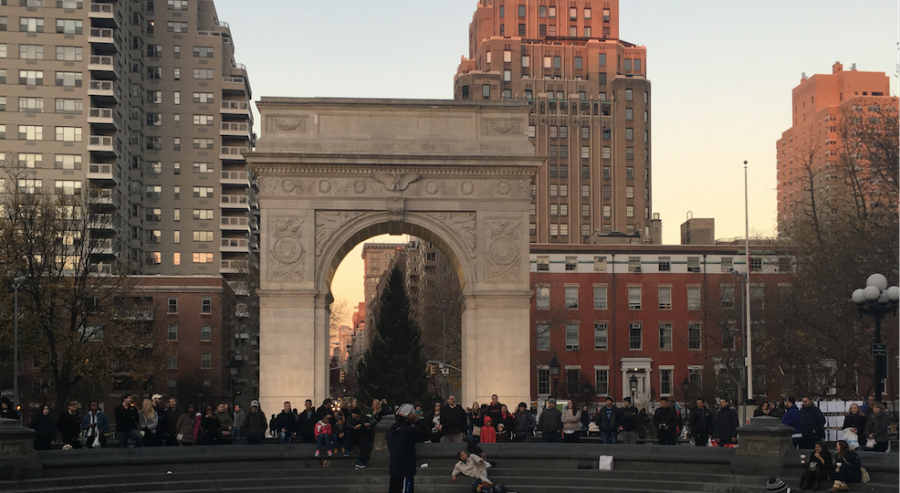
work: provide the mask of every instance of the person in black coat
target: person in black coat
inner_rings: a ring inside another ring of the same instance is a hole
[[[35,415],[27,426],[35,431],[34,440],[34,450],[50,450],[54,441],[56,429],[54,421],[50,415],[50,407],[44,404],[40,413]]]
[[[442,406],[440,412],[441,416],[440,420],[442,427],[443,436],[441,438],[441,443],[462,443],[467,427],[467,415],[465,410],[459,405],[456,402],[455,396],[451,395],[448,397],[446,405]]]
[[[800,485],[801,491],[812,490],[816,491],[820,490],[820,483],[827,480],[828,474],[832,471],[833,463],[831,455],[824,442],[817,442],[814,447],[813,452],[806,470],[801,478]]]
[[[297,428],[297,417],[292,411],[290,402],[286,401],[282,412],[271,421],[271,427],[274,428],[279,439],[280,444],[290,444],[294,433]]]
[[[0,418],[19,420],[19,415],[12,402],[8,399],[4,397],[5,398],[0,398]]]
[[[529,411],[525,402],[520,402],[517,409],[514,419],[514,431],[513,440],[517,442],[523,442],[533,435],[536,424],[535,416]],[[483,417],[481,423],[483,424]]]
[[[654,412],[653,423],[657,430],[657,436],[660,445],[677,445],[677,429],[679,422],[679,417],[674,407],[670,405],[666,397],[660,398],[660,407]]]
[[[420,422],[411,404],[403,404],[396,413],[395,422],[386,433],[386,442],[390,453],[389,466],[390,480],[389,493],[401,493],[413,491],[414,479],[417,467],[415,443],[424,441],[429,434],[426,428],[427,424]]]
[[[633,445],[637,444],[639,425],[639,413],[636,407],[632,405],[630,396],[623,399],[623,406],[619,411],[619,428],[622,432],[623,444]]]
[[[707,446],[708,442],[715,434],[715,419],[711,410],[706,405],[704,398],[699,398],[696,401],[697,408],[690,414],[689,425],[689,432],[694,441],[695,446]]]
[[[714,436],[716,437],[719,447],[724,447],[727,445],[737,445],[737,429],[740,425],[740,421],[737,412],[726,399],[721,399],[720,404],[721,408],[716,418],[715,432]]]
[[[801,436],[799,443],[799,448],[808,450],[813,448],[816,442],[824,440],[825,436],[825,425],[826,421],[824,415],[809,397],[803,397],[802,401],[802,405],[799,411],[799,417],[800,421],[799,425]]]
[[[77,415],[78,403],[73,401],[68,404],[67,410],[60,415],[57,421],[57,428],[60,433],[63,444],[71,445],[73,449],[80,449],[82,446],[80,439],[81,429],[81,418]]]
[[[311,400],[307,399],[305,402],[305,409],[297,414],[296,433],[302,443],[315,443],[314,434],[314,426],[318,420],[316,410],[313,408]]]
[[[331,422],[334,422],[334,418],[333,401],[329,398],[325,398],[321,406],[316,410],[316,421],[321,420],[327,415],[330,416]]]
[[[849,445],[844,439],[837,442],[834,460],[835,467],[831,474],[832,479],[835,481],[834,487],[828,491],[850,491],[846,484],[849,483],[858,483],[862,481],[861,467],[861,463],[857,453],[849,449]]]
[[[616,444],[618,437],[620,410],[615,406],[612,398],[607,396],[605,406],[600,408],[595,416],[594,420],[601,432],[601,442],[605,444]]]
[[[442,430],[443,428],[441,419],[442,417],[442,402],[439,400],[433,403],[433,410],[424,415],[425,424],[429,429],[432,437],[439,439],[443,434]]]

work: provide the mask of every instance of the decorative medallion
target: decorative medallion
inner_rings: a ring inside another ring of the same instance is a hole
[[[365,181],[361,180],[357,180],[354,185],[354,189],[355,193],[360,194],[361,194],[365,193],[367,186]]]
[[[306,132],[306,118],[274,117],[269,119],[269,125],[271,130],[277,132],[291,132],[295,131],[302,132]]]
[[[296,182],[292,179],[285,179],[284,181],[283,179],[281,186],[282,190],[286,193],[291,193],[295,190],[296,186]]]
[[[509,184],[505,181],[500,181],[497,187],[497,191],[499,194],[504,196],[509,194],[511,189]]]
[[[304,272],[304,262],[305,253],[300,240],[302,236],[304,220],[299,218],[273,218],[270,222],[272,230],[272,246],[270,250],[269,280],[278,281],[303,281],[305,277]]]
[[[467,195],[468,196],[473,194],[475,189],[475,188],[474,184],[470,181],[466,181],[462,183],[461,187],[461,191],[463,195]]]
[[[490,220],[486,222],[489,245],[486,256],[487,264],[487,280],[500,282],[513,281],[518,281],[520,277],[519,266],[521,255],[519,243],[519,235],[520,221],[501,219],[503,220]]]
[[[320,180],[318,184],[318,188],[319,192],[328,194],[331,190],[332,185],[331,184],[328,180]]]
[[[439,184],[435,181],[430,181],[426,183],[425,189],[426,193],[430,195],[435,195],[440,189]]]

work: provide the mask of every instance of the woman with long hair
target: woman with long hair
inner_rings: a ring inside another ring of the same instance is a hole
[[[574,404],[572,400],[568,400],[566,409],[562,414],[561,420],[563,425],[564,443],[578,443],[580,439],[581,421],[581,412]]]
[[[755,417],[766,416],[770,416],[770,405],[768,401],[763,401],[754,412],[753,416]]]
[[[858,483],[862,480],[860,460],[856,452],[850,450],[849,445],[844,439],[837,442],[836,453],[834,460],[834,470],[832,474],[834,481],[834,486],[828,490],[832,493],[840,491],[851,491],[847,483]]]
[[[221,432],[221,427],[219,419],[215,415],[213,407],[210,405],[206,405],[203,416],[200,421],[200,445],[214,445],[219,443]]]
[[[34,450],[50,450],[53,443],[56,431],[55,422],[50,416],[50,405],[43,405],[40,412],[33,417],[28,426],[35,431],[34,438]]]
[[[886,452],[889,442],[889,429],[890,419],[885,412],[884,407],[882,403],[877,402],[871,406],[872,413],[867,422],[865,428],[866,451],[882,452]]]
[[[844,437],[848,442],[852,451],[860,447],[860,435],[864,439],[866,427],[866,416],[862,413],[858,404],[853,403],[845,417],[842,428]],[[862,445],[866,445],[864,441]]]
[[[832,457],[824,442],[819,441],[815,444],[812,457],[810,459],[807,469],[801,479],[800,485],[801,491],[812,490],[818,491],[820,488],[820,483],[827,480],[828,474],[832,469]]]
[[[469,436],[472,443],[479,443],[480,440],[481,430],[484,425],[484,416],[481,408],[478,402],[474,402],[467,415]]]
[[[157,429],[159,421],[159,417],[154,408],[151,399],[144,399],[142,402],[142,407],[139,413],[139,429],[143,437],[143,446],[156,446],[157,442],[156,437]]]

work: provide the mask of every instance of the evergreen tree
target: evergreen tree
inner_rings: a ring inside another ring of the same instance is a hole
[[[390,273],[387,284],[381,296],[381,306],[376,316],[376,334],[369,349],[357,366],[358,385],[366,401],[376,398],[386,399],[392,406],[421,399],[427,392],[426,363],[422,349],[420,332],[417,325],[410,317],[409,303],[400,271],[395,267]]]

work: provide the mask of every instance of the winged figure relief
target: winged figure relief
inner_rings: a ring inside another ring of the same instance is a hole
[[[418,172],[407,172],[400,174],[381,171],[377,171],[373,173],[376,180],[382,183],[388,191],[403,191],[412,183],[421,178],[422,174]]]

